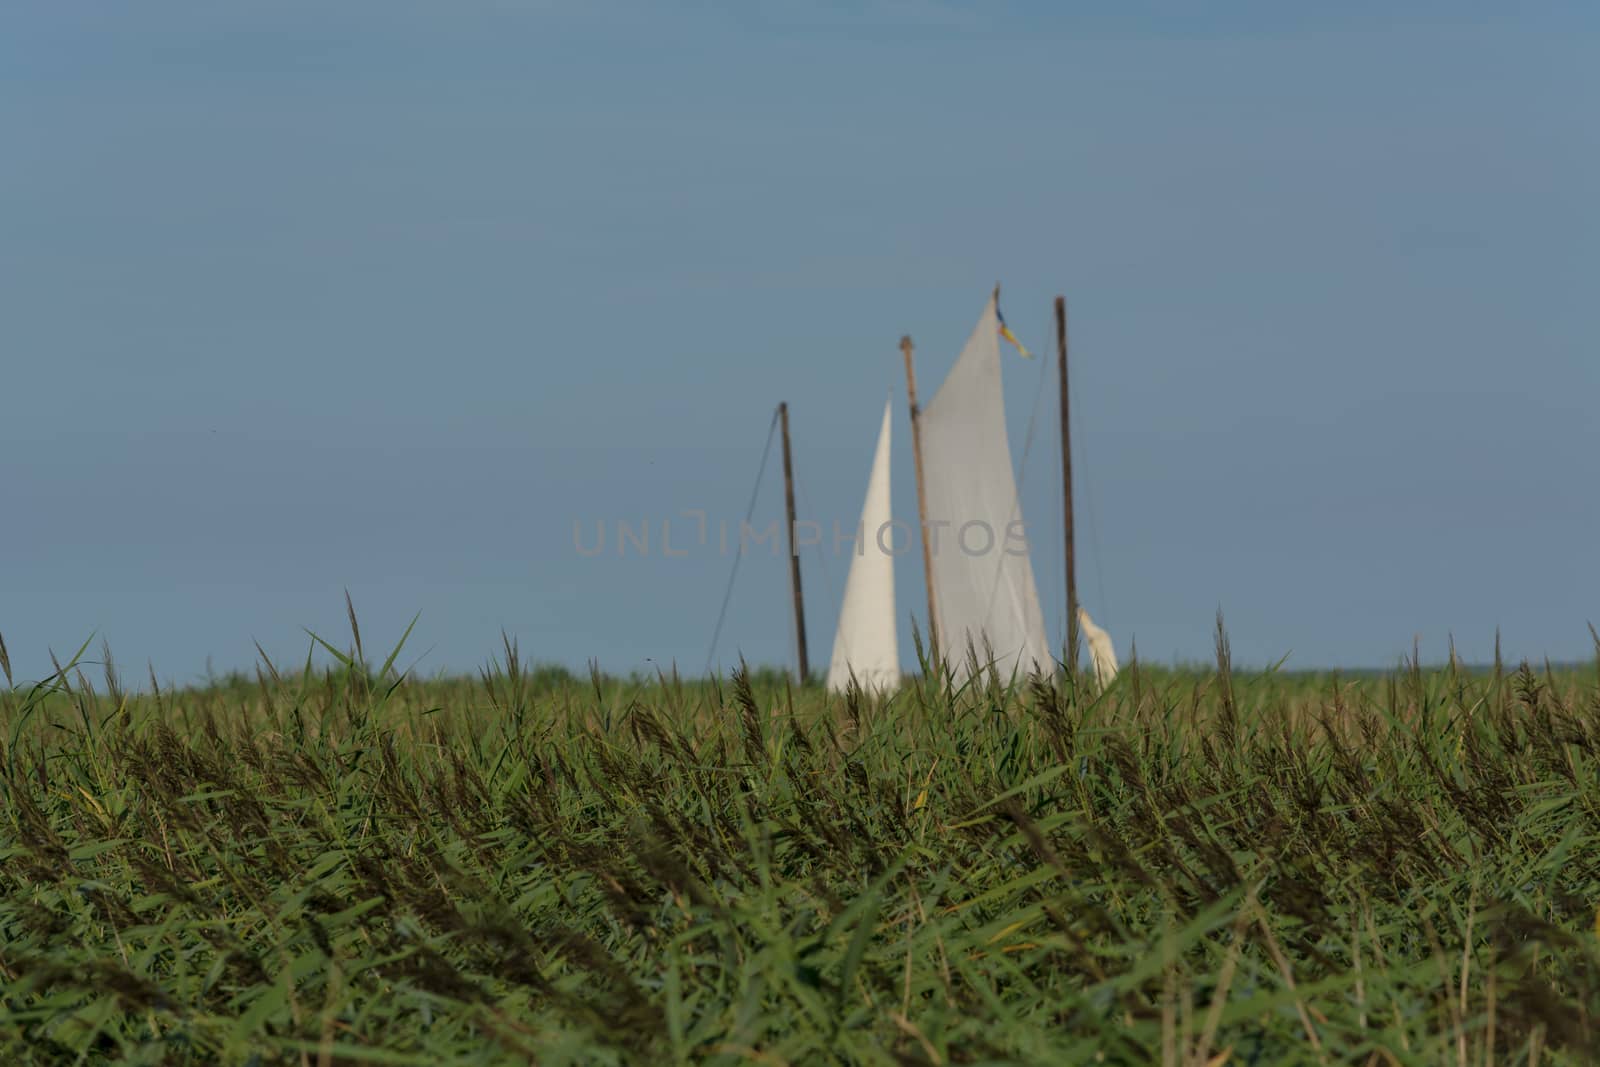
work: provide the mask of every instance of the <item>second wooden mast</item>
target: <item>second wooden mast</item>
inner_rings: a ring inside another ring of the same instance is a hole
[[[1076,586],[1072,468],[1071,463],[1068,357],[1065,297],[1058,295],[1054,303],[1058,364],[1060,412],[1060,430],[1063,486],[1063,530],[1067,605],[1065,662],[1070,675],[1076,672],[1079,648],[1078,600]]]
[[[940,632],[930,544],[923,460],[920,431],[920,411],[917,398],[912,341],[908,334],[901,338],[900,346],[904,359],[907,382],[916,481],[920,532],[928,606],[928,627],[931,661],[937,661],[940,647]]]
[[[809,667],[799,555],[795,544],[796,516],[794,485],[787,403],[779,404],[785,489],[787,543],[789,554],[793,610],[797,657],[797,684],[804,685],[809,677]]]

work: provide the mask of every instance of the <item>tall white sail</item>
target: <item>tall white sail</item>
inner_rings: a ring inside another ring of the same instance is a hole
[[[1005,425],[996,303],[992,295],[960,356],[920,419],[935,601],[941,650],[958,675],[964,673],[968,643],[975,647],[982,663],[991,655],[1002,677],[1048,671],[1054,666],[1030,562]]]
[[[844,692],[853,674],[864,690],[884,690],[897,686],[900,678],[894,595],[894,565],[890,502],[890,402],[886,403],[857,534],[856,551],[849,570],[826,685],[831,692]]]

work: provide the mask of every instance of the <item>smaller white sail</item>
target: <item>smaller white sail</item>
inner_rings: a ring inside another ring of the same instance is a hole
[[[1109,634],[1092,620],[1087,611],[1080,605],[1077,612],[1080,631],[1084,634],[1089,649],[1096,689],[1102,691],[1110,685],[1117,675],[1119,668],[1113,642]]]
[[[900,680],[894,590],[894,566],[890,496],[890,441],[891,401],[886,403],[857,534],[855,552],[849,570],[826,685],[830,692],[845,692],[853,676],[865,691],[896,688]]]

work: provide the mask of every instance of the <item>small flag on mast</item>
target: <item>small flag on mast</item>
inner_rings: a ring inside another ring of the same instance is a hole
[[[1001,337],[1010,342],[1023,358],[1032,358],[1032,353],[1024,346],[1007,325],[996,302],[995,312],[998,323],[998,331]]]

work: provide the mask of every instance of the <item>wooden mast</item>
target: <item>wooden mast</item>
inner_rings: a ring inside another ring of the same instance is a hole
[[[928,606],[928,628],[931,656],[936,661],[940,647],[940,634],[930,546],[923,458],[920,436],[920,410],[918,405],[913,357],[913,344],[909,335],[904,335],[899,344],[903,354],[907,381],[921,541]]]
[[[1065,298],[1058,295],[1054,302],[1060,399],[1060,429],[1063,487],[1063,529],[1065,560],[1067,608],[1066,627],[1066,666],[1069,674],[1075,674],[1078,665],[1079,643],[1078,605],[1075,568],[1073,497],[1071,461],[1068,357]]]
[[[797,684],[804,685],[809,675],[809,669],[799,557],[795,544],[796,512],[787,402],[779,404],[783,455],[783,465],[790,571],[797,656]]]

